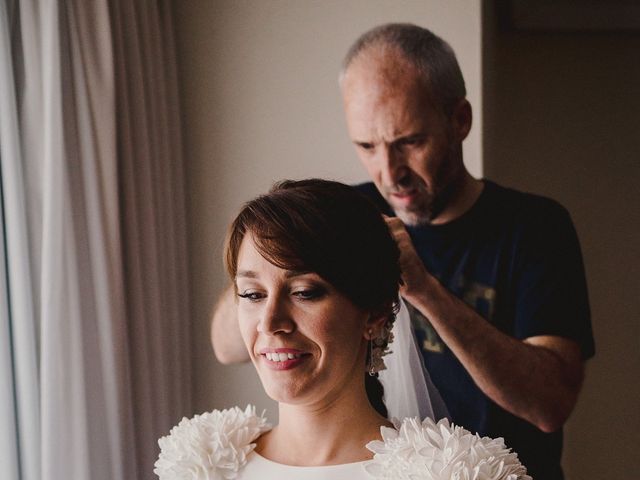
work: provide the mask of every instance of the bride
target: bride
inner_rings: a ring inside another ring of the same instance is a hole
[[[230,227],[225,251],[226,265],[237,295],[239,327],[246,346],[266,393],[279,404],[279,424],[271,429],[251,408],[216,411],[184,421],[159,443],[162,449],[155,471],[161,479],[194,479],[235,478],[243,480],[332,479],[410,478],[397,472],[412,473],[395,460],[394,448],[424,443],[417,448],[403,450],[410,469],[416,467],[420,478],[449,478],[456,468],[465,468],[465,456],[442,460],[445,442],[450,451],[458,440],[460,451],[476,448],[475,457],[488,452],[503,462],[499,466],[487,461],[482,472],[496,472],[501,475],[468,478],[524,479],[526,471],[500,441],[481,439],[445,421],[436,426],[432,421],[404,421],[398,433],[391,422],[373,407],[365,389],[365,378],[385,368],[383,356],[387,353],[398,303],[400,276],[397,247],[376,208],[347,185],[323,180],[283,181],[266,194],[247,203]]]

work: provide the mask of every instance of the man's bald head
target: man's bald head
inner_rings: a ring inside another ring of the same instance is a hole
[[[454,52],[446,42],[428,30],[411,24],[386,24],[374,28],[365,33],[352,45],[344,59],[340,76],[341,86],[350,68],[361,61],[379,66],[377,70],[369,72],[373,75],[381,76],[387,83],[407,72],[397,71],[398,67],[404,66],[418,74],[428,91],[429,96],[445,115],[450,115],[460,100],[466,97],[466,90],[464,80]]]

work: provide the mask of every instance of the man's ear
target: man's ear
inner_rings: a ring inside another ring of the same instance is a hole
[[[456,141],[461,142],[468,136],[472,125],[472,107],[466,98],[462,98],[455,106],[450,119],[453,133]]]

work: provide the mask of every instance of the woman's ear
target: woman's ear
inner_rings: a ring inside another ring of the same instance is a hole
[[[387,323],[392,312],[390,308],[386,307],[384,308],[377,309],[371,312],[365,326],[365,338],[369,339],[377,337],[380,333],[379,333],[386,324]]]

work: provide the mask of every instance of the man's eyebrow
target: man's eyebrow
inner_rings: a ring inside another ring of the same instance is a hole
[[[415,132],[411,133],[408,133],[404,135],[399,135],[396,139],[395,141],[410,140],[415,140],[424,138],[428,135],[427,134],[423,132]]]

